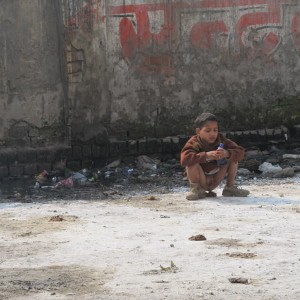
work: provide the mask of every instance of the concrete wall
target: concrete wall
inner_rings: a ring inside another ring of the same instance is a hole
[[[94,141],[102,145],[110,139],[136,139],[144,137],[163,137],[172,135],[192,133],[192,122],[198,113],[209,110],[219,115],[223,130],[252,130],[300,123],[300,83],[299,79],[300,63],[300,5],[297,0],[198,0],[193,1],[145,0],[105,0],[11,0],[0,2],[0,141],[2,147],[52,145],[59,142],[68,142],[68,129],[71,129],[72,144]]]
[[[70,106],[69,123],[72,130],[72,141],[88,141],[95,138],[99,143],[106,143],[108,139],[108,135],[111,124],[111,105],[112,101],[107,82],[109,78],[114,75],[109,74],[106,60],[107,48],[106,36],[105,5],[104,1],[97,0],[93,1],[73,0],[60,0],[61,8],[65,30],[65,54],[67,66],[66,73],[69,82],[68,89],[68,93]]]
[[[194,117],[203,111],[211,111],[219,115],[224,129],[233,130],[244,130],[273,127],[284,124],[289,126],[300,121],[300,83],[299,79],[300,63],[300,5],[298,0],[233,0],[171,1],[165,0],[141,1],[61,0],[67,39],[66,48],[69,53],[68,72],[70,81],[69,92],[72,110],[72,128],[74,140],[105,139],[108,135],[123,139],[138,138],[145,136],[160,137],[169,135],[190,133]]]
[[[28,0],[24,1],[14,0],[0,1],[0,148],[7,147],[22,149],[22,147],[37,147],[66,142],[65,108],[66,92],[63,88],[61,66],[59,23],[60,21],[58,1],[38,0]]]
[[[220,118],[222,129],[239,133],[235,138],[246,145],[259,141],[267,145],[271,139],[284,143],[288,142],[286,136],[293,134],[299,137],[300,118],[300,4],[298,0],[197,0],[191,1],[149,0],[16,0],[0,1],[0,177],[30,175],[45,169],[55,169],[59,162],[78,169],[102,164],[116,156],[158,153],[174,155],[179,152],[183,142],[193,131],[192,122],[200,112],[209,111],[216,113]],[[288,126],[273,130],[268,130],[282,125]]]

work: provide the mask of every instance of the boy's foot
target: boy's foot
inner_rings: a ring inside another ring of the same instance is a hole
[[[206,193],[205,191],[206,197],[217,197],[217,194],[215,192],[211,191],[207,191]]]
[[[223,196],[232,197],[244,197],[248,196],[250,192],[248,190],[239,188],[237,186],[233,186],[231,187],[225,186],[222,193]]]
[[[186,197],[187,200],[193,201],[205,198],[206,194],[204,189],[198,184],[191,183],[191,191]]]

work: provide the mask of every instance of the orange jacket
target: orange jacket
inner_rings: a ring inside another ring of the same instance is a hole
[[[226,149],[230,154],[229,160],[234,162],[238,162],[244,158],[245,150],[244,148],[238,145],[234,142],[232,140],[228,139],[223,135],[219,134],[214,144],[208,144],[204,142],[196,135],[192,136],[187,142],[183,148],[181,152],[180,162],[183,167],[191,166],[195,164],[200,164],[205,172],[208,172],[213,169],[217,167],[217,163],[216,160],[210,161],[206,161],[206,152],[213,151],[217,149],[220,143],[224,143],[224,149]]]

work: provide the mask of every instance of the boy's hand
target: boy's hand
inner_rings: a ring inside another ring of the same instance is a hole
[[[206,158],[208,161],[211,160],[217,160],[219,159],[217,153],[217,151],[208,151],[210,152],[206,152]]]
[[[220,148],[215,151],[216,152],[216,156],[218,157],[217,159],[229,158],[230,154],[226,149]]]
[[[224,149],[219,149],[215,151],[212,151],[206,152],[206,156],[207,160],[218,160],[224,158],[228,158],[230,155],[228,151]]]

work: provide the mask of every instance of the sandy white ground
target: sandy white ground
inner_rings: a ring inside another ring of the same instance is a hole
[[[300,299],[300,186],[298,180],[291,182],[276,181],[258,185],[250,184],[251,196],[246,198],[226,198],[221,196],[221,189],[217,190],[219,197],[193,202],[185,201],[186,189],[176,190],[172,193],[160,195],[152,194],[136,196],[128,196],[108,201],[73,201],[21,204],[0,204],[0,299],[127,299],[178,299],[182,300],[199,299],[260,299],[285,300]],[[190,236],[201,235],[207,238],[203,241],[189,240]],[[247,284],[229,282],[233,278],[242,278]]]

